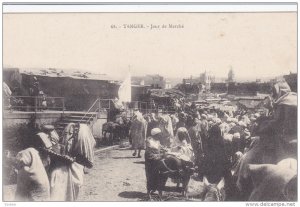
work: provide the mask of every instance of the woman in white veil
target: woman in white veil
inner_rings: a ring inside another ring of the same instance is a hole
[[[191,145],[191,141],[187,130],[185,127],[181,127],[177,130],[175,138],[172,144],[171,143],[171,148],[169,154],[173,154],[174,155],[178,158],[185,161],[190,162],[194,162],[195,160],[195,158],[192,146]]]
[[[90,129],[86,124],[75,124],[71,123],[65,128],[62,140],[61,141],[62,146],[64,146],[61,151],[61,155],[66,155],[72,157],[75,161],[54,160],[51,170],[50,175],[50,196],[52,201],[74,201],[78,198],[79,190],[83,183],[84,167],[92,168],[93,164],[95,141]]]

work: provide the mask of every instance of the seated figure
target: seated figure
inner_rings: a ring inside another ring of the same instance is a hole
[[[186,128],[185,127],[181,127],[179,128],[178,128],[176,136],[174,141],[171,146],[170,152],[167,153],[173,155],[174,155],[178,158],[184,161],[193,163],[195,159],[193,149],[190,143],[190,140],[188,132]]]

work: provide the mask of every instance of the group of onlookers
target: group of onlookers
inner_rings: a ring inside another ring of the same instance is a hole
[[[41,131],[34,136],[32,142],[32,146],[18,152],[16,156],[9,156],[7,157],[17,170],[17,187],[15,197],[15,201],[75,201],[78,196],[80,188],[83,184],[84,169],[93,167],[93,161],[95,141],[90,129],[86,124],[78,124],[70,123],[65,129],[62,137],[59,137],[52,125],[44,125]]]

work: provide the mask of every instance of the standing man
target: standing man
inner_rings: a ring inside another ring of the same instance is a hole
[[[39,96],[40,89],[40,85],[36,77],[34,76],[32,81],[31,82],[29,92],[30,96],[34,97],[30,100],[30,104],[33,109],[34,109],[34,107],[39,103],[35,102],[39,100],[35,98],[38,96]]]
[[[134,115],[130,130],[130,136],[132,139],[132,148],[134,149],[134,153],[131,155],[136,156],[136,154],[138,158],[141,158],[141,154],[140,156],[141,150],[145,148],[145,144],[147,128],[147,123],[145,119],[143,117],[141,113],[137,110],[134,113]],[[137,153],[138,150],[138,155]]]
[[[192,126],[189,128],[188,133],[190,137],[191,141],[191,143],[195,156],[195,163],[198,167],[198,177],[202,180],[204,172],[203,171],[203,163],[204,153],[202,143],[201,134],[200,136],[201,130],[199,122],[198,124],[196,118],[194,118],[193,121]]]
[[[265,143],[269,147],[270,155],[277,162],[285,158],[291,157],[295,158],[297,154],[297,93],[291,91],[289,86],[286,81],[280,81],[273,86],[273,115],[271,120],[267,122],[264,126],[261,126],[258,132],[264,139]]]
[[[158,128],[153,128],[151,131],[151,136],[147,138],[146,144],[145,159],[145,168],[147,183],[147,193],[150,199],[151,199],[151,194],[155,192],[157,189],[159,184],[159,180],[157,167],[159,162],[163,157],[163,155],[161,152],[161,146],[160,142],[161,136],[161,130]]]
[[[147,128],[147,136],[148,138],[151,134],[151,130],[158,127],[159,123],[157,119],[156,118],[154,113],[151,113],[150,117],[149,115],[149,120]]]

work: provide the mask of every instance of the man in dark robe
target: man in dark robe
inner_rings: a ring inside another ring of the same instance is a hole
[[[154,193],[158,188],[159,182],[158,171],[157,167],[159,162],[163,157],[163,155],[161,152],[160,137],[161,139],[161,131],[159,128],[155,128],[151,130],[151,136],[147,138],[146,142],[145,159],[145,168],[147,183],[147,193],[150,199],[151,199],[151,193]]]
[[[189,128],[188,132],[191,140],[191,144],[195,155],[195,163],[198,167],[198,176],[201,180],[203,177],[203,165],[202,167],[204,155],[202,143],[201,134],[200,136],[201,128],[200,123],[197,123],[196,118],[193,119],[192,127]]]

